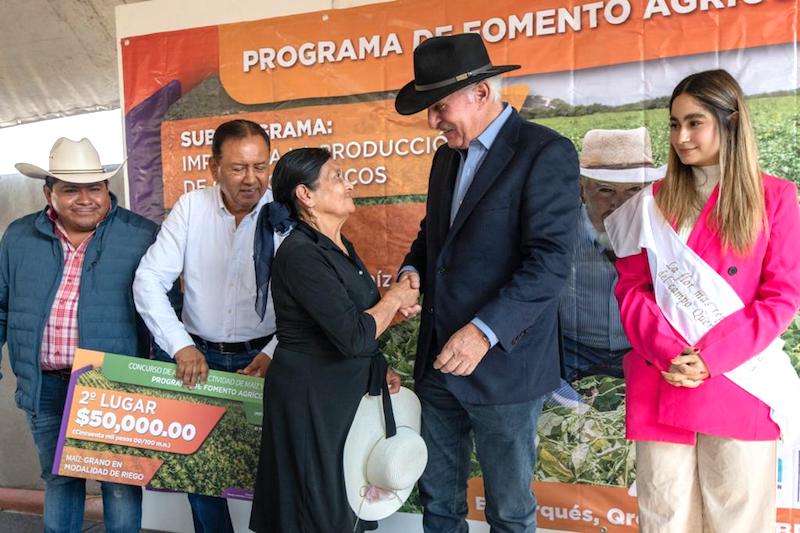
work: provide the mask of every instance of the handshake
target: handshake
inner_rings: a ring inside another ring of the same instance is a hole
[[[422,310],[419,304],[420,288],[420,278],[418,273],[412,271],[408,271],[401,274],[399,280],[392,284],[389,289],[382,298],[392,300],[397,307],[400,314],[406,319],[410,318],[418,314]]]

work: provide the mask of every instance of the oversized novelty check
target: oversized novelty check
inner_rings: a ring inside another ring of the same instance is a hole
[[[76,352],[53,470],[54,474],[151,487],[161,489],[247,499],[251,498],[259,451],[261,428],[263,379],[220,371],[210,371],[206,383],[187,390],[175,376],[176,364],[78,349]]]

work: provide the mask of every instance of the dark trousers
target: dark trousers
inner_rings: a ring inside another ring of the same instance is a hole
[[[424,506],[423,525],[425,533],[466,533],[469,529],[466,521],[467,509],[467,483],[470,473],[470,460],[474,442],[476,454],[483,476],[486,501],[486,518],[492,530],[513,533],[533,533],[536,529],[536,499],[530,487],[536,463],[536,429],[543,402],[543,397],[520,403],[500,405],[472,404],[458,400],[447,388],[442,378],[433,374],[439,371],[429,370],[415,388],[422,405],[422,435],[427,445],[429,457],[427,466],[419,484],[421,502]]]
[[[187,494],[192,511],[193,522],[196,533],[234,533],[226,498],[195,494]],[[232,372],[245,368],[260,351],[260,348],[245,352],[232,353],[215,350],[209,347],[197,347],[205,356],[209,369]],[[166,352],[156,347],[154,354],[155,358],[169,362],[175,362]]]

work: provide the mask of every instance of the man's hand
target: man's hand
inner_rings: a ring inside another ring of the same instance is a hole
[[[264,377],[272,361],[270,357],[262,352],[255,356],[251,362],[244,368],[237,371],[237,373],[257,377]]]
[[[470,323],[460,329],[451,336],[434,362],[433,367],[444,373],[450,373],[457,376],[467,376],[471,374],[489,350],[490,346],[483,333],[474,324]]]
[[[392,368],[387,369],[386,379],[389,389],[390,394],[394,394],[400,391],[401,385],[401,378]]]
[[[402,281],[409,278],[410,282],[411,288],[419,290],[420,286],[420,277],[418,272],[410,271],[404,271],[400,276],[398,281]]]
[[[193,388],[199,379],[201,384],[205,384],[208,373],[208,366],[205,356],[195,346],[191,345],[180,349],[175,355],[174,359],[177,365],[176,378],[183,381],[183,385],[188,388]]]
[[[412,289],[419,291],[420,287],[420,277],[418,273],[411,271],[406,271],[399,278],[398,282],[403,282],[408,279]],[[421,311],[421,306],[417,304],[411,306],[405,307],[399,309],[400,314],[406,319],[413,317]]]
[[[672,360],[668,371],[661,373],[665,380],[672,385],[693,388],[697,387],[703,383],[709,376],[709,372],[705,363],[700,355],[699,350],[693,347],[687,347],[676,357]]]

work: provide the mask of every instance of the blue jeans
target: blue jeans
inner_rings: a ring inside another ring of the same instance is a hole
[[[225,498],[197,494],[187,494],[192,511],[193,522],[196,533],[233,533],[233,527]],[[229,372],[234,372],[247,366],[260,351],[260,349],[255,349],[248,352],[231,353],[197,346],[199,350],[205,355],[207,364],[211,370],[217,370]],[[153,353],[156,359],[171,362],[175,362],[168,354],[156,345]]]
[[[419,484],[421,502],[424,507],[423,526],[426,533],[468,533],[466,496],[473,439],[484,482],[486,502],[485,515],[493,533],[536,532],[536,499],[530,488],[536,463],[536,429],[543,402],[543,397],[521,403],[501,405],[485,405],[463,402],[454,397],[446,387],[442,378],[429,370],[415,388],[422,404],[422,435],[427,445],[429,457],[427,466]]]
[[[605,375],[622,378],[622,360],[624,356],[631,349],[611,350],[593,347],[580,343],[563,335],[562,341],[564,374],[568,383],[590,375]]]
[[[61,420],[65,406],[68,383],[66,378],[42,373],[41,389],[38,412],[35,416],[28,414],[28,421],[38,453],[41,470],[41,476],[45,483],[44,513],[43,520],[45,533],[81,533],[84,515],[85,489],[85,480],[52,474],[54,456],[60,431]],[[141,529],[142,503],[142,487],[101,481],[105,530],[110,533],[128,533],[137,532]]]

